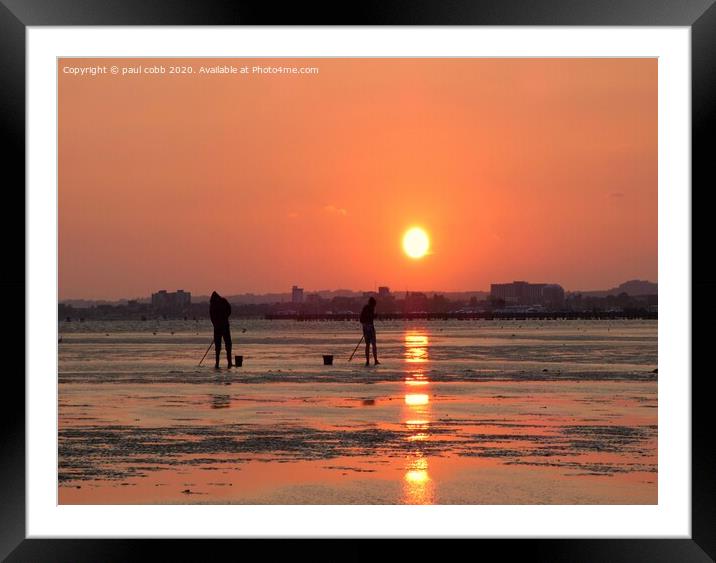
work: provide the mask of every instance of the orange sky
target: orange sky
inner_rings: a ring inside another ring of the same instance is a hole
[[[195,294],[289,291],[294,283],[309,290],[346,288],[364,291],[385,284],[396,290],[487,290],[490,283],[517,280],[560,283],[567,289],[606,289],[633,278],[657,280],[657,59],[138,59],[62,59],[59,63],[59,299],[143,297],[160,288],[188,290]],[[190,64],[195,68],[217,64],[319,66],[319,75],[197,75],[75,76],[63,73],[64,66]],[[432,254],[417,262],[405,256],[400,244],[403,231],[418,223],[431,235]]]

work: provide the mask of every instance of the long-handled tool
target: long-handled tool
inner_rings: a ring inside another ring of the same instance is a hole
[[[355,348],[348,361],[352,361],[352,359],[358,348],[363,341],[364,337],[363,335]]]
[[[200,367],[203,361],[214,344],[214,340],[212,338],[212,340],[204,355],[198,364]],[[248,330],[246,328],[242,328],[242,333],[244,333]]]
[[[212,338],[212,340],[204,355],[198,364],[200,367],[203,361],[214,344],[214,340]]]

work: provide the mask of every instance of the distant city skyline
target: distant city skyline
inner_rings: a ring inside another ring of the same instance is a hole
[[[282,291],[270,292],[246,292],[218,291],[223,296],[281,296],[289,302],[300,302],[308,296],[321,293],[350,293],[354,294],[373,293],[380,293],[380,290],[387,291],[394,295],[398,295],[406,293],[447,294],[467,294],[474,293],[490,295],[492,288],[456,290],[420,289],[395,290],[391,287],[386,285],[368,289],[336,288],[306,289],[295,285]],[[60,298],[60,302],[100,301],[112,302],[138,300],[154,301],[157,295],[162,292],[182,292],[186,290],[170,288],[161,288],[150,292],[146,295],[89,298],[85,297],[78,297]],[[625,281],[614,286],[606,288],[574,289],[567,288],[557,283],[567,293],[619,293],[621,286],[632,284],[640,284],[658,286],[658,282],[647,280],[640,280],[634,279]],[[208,298],[215,289],[200,291],[186,291],[195,299]],[[504,283],[508,285],[517,282],[526,281],[530,284],[539,283],[526,280],[513,280],[509,282],[496,282],[500,284]],[[296,289],[301,291],[301,301],[296,301],[297,294]],[[645,294],[649,291],[637,292],[631,291],[630,294]]]
[[[290,66],[308,64],[321,70],[315,75],[198,76],[154,75],[80,77],[58,71],[58,141],[59,299],[121,299],[181,288],[193,294],[289,293],[295,284],[307,293],[326,287],[374,290],[383,284],[395,291],[489,291],[490,284],[525,280],[535,283],[558,283],[568,291],[604,290],[631,279],[657,280],[657,59],[567,59],[290,59]],[[116,65],[116,59],[71,59],[71,65]],[[191,64],[221,64],[222,59],[191,59]],[[405,235],[418,227],[420,236],[405,246]],[[165,59],[166,64],[188,64],[184,59]]]

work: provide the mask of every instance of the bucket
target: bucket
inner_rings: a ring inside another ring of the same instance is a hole
[[[326,365],[333,365],[333,355],[323,355],[323,364]]]
[[[241,367],[243,362],[243,356],[241,355],[235,355],[234,362],[235,367]]]

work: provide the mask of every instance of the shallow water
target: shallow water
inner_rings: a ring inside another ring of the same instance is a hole
[[[199,368],[197,364],[211,340],[210,326],[204,322],[174,321],[61,323],[59,350],[59,503],[63,503],[438,504],[648,504],[657,502],[657,322],[651,321],[436,321],[377,323],[381,366],[365,368],[362,346],[351,363],[347,359],[361,335],[357,323],[238,320],[231,322],[235,353],[245,357],[241,368],[213,370],[213,351]],[[334,366],[322,366],[322,354],[335,354]]]

